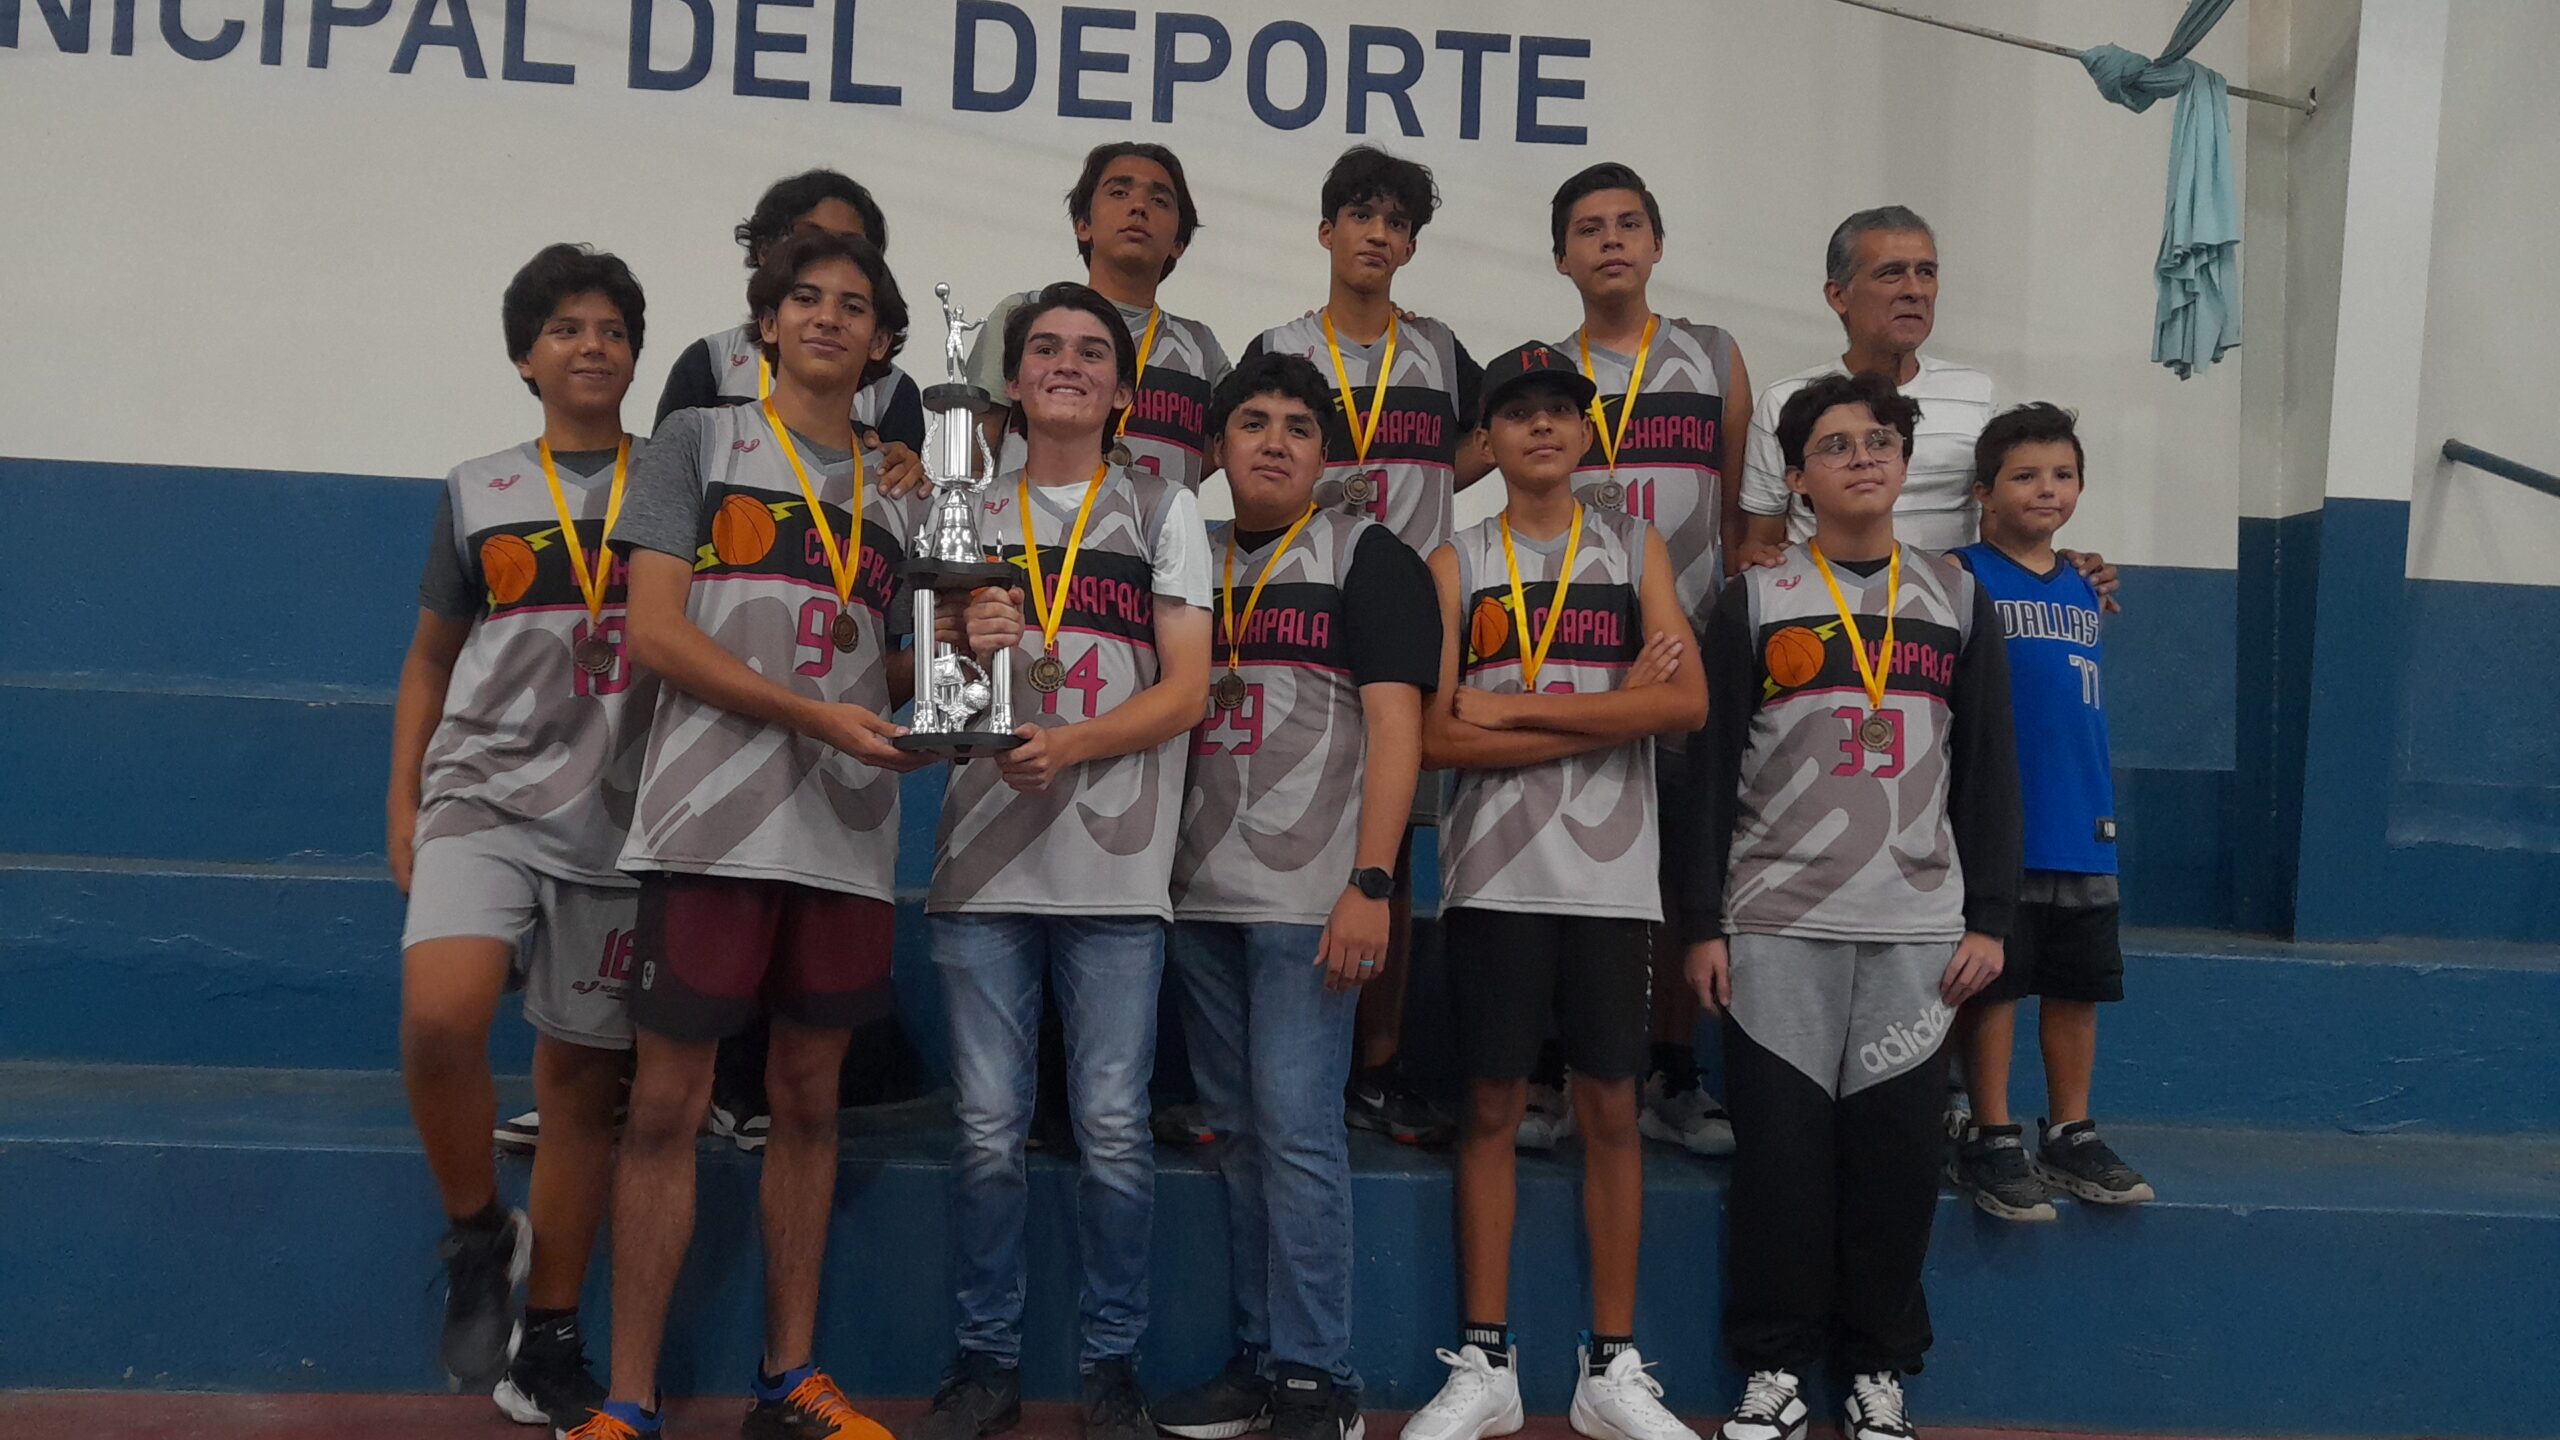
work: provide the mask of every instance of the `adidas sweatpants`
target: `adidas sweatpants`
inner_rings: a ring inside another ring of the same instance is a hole
[[[1851,1372],[1918,1372],[1932,1338],[1921,1278],[1938,1190],[1946,1064],[1943,1044],[1954,1015],[1937,994],[1954,943],[1850,944],[1748,934],[1731,936],[1733,1004],[1724,1026],[1727,1095],[1737,1146],[1728,1201],[1730,1290],[1724,1319],[1726,1344],[1741,1368],[1811,1372],[1836,1354]]]

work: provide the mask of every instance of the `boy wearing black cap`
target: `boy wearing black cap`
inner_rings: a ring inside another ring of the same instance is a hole
[[[1466,958],[1453,983],[1467,1102],[1459,1148],[1458,1201],[1464,1332],[1442,1391],[1407,1424],[1406,1440],[1474,1440],[1519,1429],[1522,1414],[1505,1314],[1515,1190],[1515,1135],[1525,1113],[1529,1076],[1551,1023],[1579,1080],[1572,1095],[1586,1143],[1584,1203],[1594,1312],[1569,1419],[1593,1440],[1679,1440],[1692,1434],[1664,1408],[1632,1340],[1642,1181],[1636,1086],[1647,1059],[1651,929],[1661,918],[1653,739],[1698,729],[1707,715],[1704,679],[1661,536],[1637,516],[1583,506],[1571,490],[1574,470],[1591,443],[1592,382],[1555,349],[1535,343],[1500,356],[1486,371],[1479,425],[1506,486],[1504,511],[1455,535],[1430,556],[1444,631],[1440,684],[1424,716],[1424,763],[1460,771],[1443,831],[1443,923],[1448,953]]]

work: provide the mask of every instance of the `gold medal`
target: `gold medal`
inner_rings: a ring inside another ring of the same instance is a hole
[[[1243,704],[1247,686],[1239,672],[1242,664],[1241,647],[1261,595],[1279,559],[1317,511],[1312,503],[1281,537],[1248,595],[1241,622],[1234,609],[1234,584],[1235,532],[1231,523],[1223,559],[1220,595],[1221,618],[1228,649],[1227,671],[1212,686],[1212,696],[1221,709],[1235,709]]]
[[[1211,688],[1211,696],[1217,707],[1223,710],[1233,710],[1241,708],[1247,699],[1248,684],[1239,673],[1231,669],[1220,675]]]
[[[1018,476],[1019,512],[1034,608],[1045,652],[1033,662],[1027,675],[1035,689],[1047,695],[1063,687],[1067,671],[1056,655],[1057,637],[1067,611],[1067,598],[1091,511],[1109,469],[1108,464],[1098,467],[1087,486],[1063,556],[1054,590],[1044,585],[1040,550],[1036,540],[1034,506],[1026,471]]]
[[[1896,735],[1896,724],[1884,711],[1884,697],[1895,654],[1895,612],[1897,607],[1900,566],[1900,547],[1897,543],[1890,558],[1880,663],[1871,663],[1853,613],[1818,543],[1808,540],[1805,548],[1825,582],[1856,665],[1869,705],[1868,714],[1856,729],[1857,741],[1870,751],[1883,751],[1891,747]]]
[[[850,652],[857,648],[860,638],[860,629],[855,615],[850,611],[839,611],[831,625],[830,638],[837,651]]]
[[[1891,747],[1896,727],[1885,712],[1876,712],[1868,715],[1858,726],[1858,739],[1867,750],[1881,753]]]
[[[1587,330],[1577,332],[1582,374],[1596,385],[1590,411],[1607,464],[1609,478],[1597,491],[1594,498],[1599,508],[1617,510],[1624,503],[1625,489],[1616,477],[1623,440],[1634,411],[1648,365],[1650,350],[1659,326],[1659,316],[1650,314],[1632,368],[1632,373],[1614,431],[1608,422],[1605,407],[1596,392],[1597,380],[1590,353]]]
[[[1365,464],[1379,427],[1396,352],[1397,318],[1392,310],[1384,337],[1384,344],[1365,422],[1353,389],[1328,312],[1320,313],[1320,322],[1338,382],[1338,398],[1346,416],[1356,464]],[[1383,486],[1375,471],[1354,476],[1342,487],[1344,502],[1352,506],[1370,505]]]
[[[1044,694],[1055,693],[1063,687],[1067,672],[1063,663],[1053,654],[1044,654],[1034,660],[1028,671],[1028,679],[1034,689]]]
[[[853,616],[851,594],[858,566],[865,504],[865,466],[860,435],[853,437],[853,501],[850,511],[849,541],[852,551],[851,559],[839,545],[825,511],[814,490],[787,428],[779,419],[769,396],[760,408],[789,463],[808,508],[811,523],[821,541],[840,609],[830,633],[832,641],[838,651],[852,651],[860,636]]]
[[[572,573],[588,613],[588,635],[573,645],[573,662],[588,675],[603,675],[614,663],[614,648],[598,635],[611,574],[609,543],[624,498],[631,441],[626,435],[618,448],[603,527],[592,562],[580,542],[547,439],[537,440],[537,452],[560,525],[560,532],[569,551]]]
[[[1521,663],[1524,691],[1535,692],[1538,674],[1550,652],[1566,602],[1583,526],[1584,506],[1576,502],[1570,532],[1543,629],[1534,642],[1529,639],[1532,627],[1514,547],[1507,509],[1499,517],[1509,581],[1510,600],[1521,638]]]
[[[615,657],[614,647],[600,636],[592,633],[578,639],[573,648],[573,659],[578,669],[590,675],[602,675],[612,668]]]

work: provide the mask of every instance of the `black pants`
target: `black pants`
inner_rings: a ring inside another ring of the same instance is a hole
[[[1809,1372],[1836,1354],[1849,1372],[1918,1372],[1932,1336],[1921,1278],[1937,1199],[1947,1050],[1885,1081],[1835,1101],[1814,1080],[1758,1044],[1728,1017],[1723,1027],[1728,1104],[1737,1140],[1728,1203],[1730,1287],[1724,1323],[1726,1345],[1741,1368]]]

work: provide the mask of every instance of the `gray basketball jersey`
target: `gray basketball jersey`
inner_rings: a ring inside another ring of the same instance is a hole
[[[892,500],[868,483],[858,551],[851,535],[852,461],[825,463],[800,441],[800,455],[855,580],[849,604],[840,608],[828,560],[797,480],[759,405],[700,410],[695,471],[702,485],[688,614],[695,625],[762,675],[808,698],[889,712],[895,570],[922,515],[920,500]],[[900,779],[809,737],[714,706],[673,686],[664,686],[658,702],[624,868],[782,880],[893,901]],[[852,651],[835,649],[829,633],[841,608],[855,616],[859,635]],[[878,456],[870,455],[868,479],[877,479]]]
[[[602,622],[593,628],[613,646],[613,663],[594,676],[574,664],[573,648],[590,633],[590,621],[535,445],[528,443],[458,465],[445,480],[462,570],[486,596],[455,665],[444,709],[425,758],[416,840],[492,832],[539,873],[589,883],[626,884],[615,863],[629,825],[656,678],[635,671],[623,649],[626,563],[610,556]],[[557,466],[563,494],[590,563],[601,539],[614,473],[610,460],[591,476]]]
[[[1190,773],[1172,876],[1173,913],[1182,920],[1323,925],[1353,871],[1357,848],[1366,742],[1365,716],[1348,651],[1343,592],[1359,537],[1377,522],[1337,512],[1319,512],[1274,560],[1278,539],[1234,556],[1233,599],[1246,703],[1229,711],[1212,704],[1192,736]],[[1219,600],[1212,594],[1212,674],[1224,674],[1230,651]],[[1221,586],[1232,521],[1211,526],[1209,539],[1214,581]],[[1268,559],[1271,567],[1249,623],[1242,614]]]
[[[1150,310],[1115,303],[1134,344],[1140,345],[1144,363],[1120,439],[1132,453],[1132,468],[1173,480],[1196,492],[1206,477],[1207,411],[1212,393],[1232,365],[1206,324],[1162,311],[1151,348],[1145,340]],[[1009,296],[992,312],[971,359],[971,377],[1001,399],[1003,393],[1001,369],[1002,331],[1006,318],[1033,294],[1024,292]],[[1008,433],[999,464],[1005,470],[1018,469],[1025,461],[1025,443],[1020,433]]]
[[[1265,331],[1258,343],[1267,351],[1308,357],[1336,394],[1324,413],[1327,466],[1316,492],[1317,504],[1381,520],[1416,553],[1426,557],[1449,540],[1453,521],[1455,456],[1472,423],[1473,396],[1463,395],[1456,339],[1439,320],[1399,313],[1395,329],[1395,355],[1375,436],[1364,461],[1359,457],[1318,311]],[[1386,338],[1365,347],[1336,331],[1344,371],[1365,430],[1373,403]]]
[[[1653,741],[1647,738],[1515,770],[1459,770],[1441,840],[1444,906],[1661,920]],[[1583,531],[1561,618],[1537,679],[1542,693],[1603,693],[1618,688],[1644,641],[1639,593],[1647,527],[1632,516],[1585,507]],[[1452,537],[1459,568],[1461,685],[1499,693],[1523,691],[1522,635],[1511,611],[1509,578],[1498,514]],[[1569,537],[1538,542],[1513,536],[1533,638],[1544,630]]]
[[[1075,766],[1040,793],[1019,793],[1005,783],[994,763],[956,766],[943,802],[927,911],[1170,916],[1168,880],[1182,795],[1185,734],[1154,748]],[[1018,471],[1004,472],[984,493],[981,536],[1022,571],[1026,613],[1023,638],[1010,656],[1016,722],[1055,727],[1107,714],[1156,682],[1160,671],[1154,629],[1156,550],[1177,491],[1174,482],[1133,467],[1110,471],[1092,508],[1057,636],[1057,654],[1067,673],[1059,690],[1043,694],[1028,683],[1029,668],[1044,653],[1023,543],[1023,523],[1036,527],[1044,583],[1055,587],[1083,487],[1032,487],[1032,516],[1020,513]]]
[[[704,342],[722,401],[734,405],[751,405],[763,398],[770,386],[759,338],[751,325],[743,324],[705,337]],[[858,426],[878,428],[905,374],[892,365],[857,393],[853,418]]]
[[[1734,343],[1722,328],[1664,316],[1657,327],[1633,415],[1626,417],[1613,475],[1604,441],[1599,434],[1575,474],[1576,493],[1588,505],[1624,509],[1653,525],[1665,539],[1680,605],[1700,633],[1724,578],[1721,541],[1724,398],[1728,390]],[[1617,434],[1636,356],[1594,345],[1589,357],[1601,404],[1600,424]],[[1578,364],[1581,354],[1580,330],[1554,348]]]
[[[1733,932],[1872,942],[1952,941],[1963,934],[1963,881],[1947,811],[1951,688],[1973,617],[1973,578],[1930,552],[1905,545],[1894,617],[1895,643],[1884,701],[1891,739],[1883,750],[1867,749],[1858,734],[1869,704],[1839,613],[1805,547],[1791,547],[1780,565],[1744,573],[1761,698],[1744,753],[1726,897],[1726,927]],[[1864,578],[1835,564],[1832,569],[1872,660],[1881,653],[1888,570]]]

